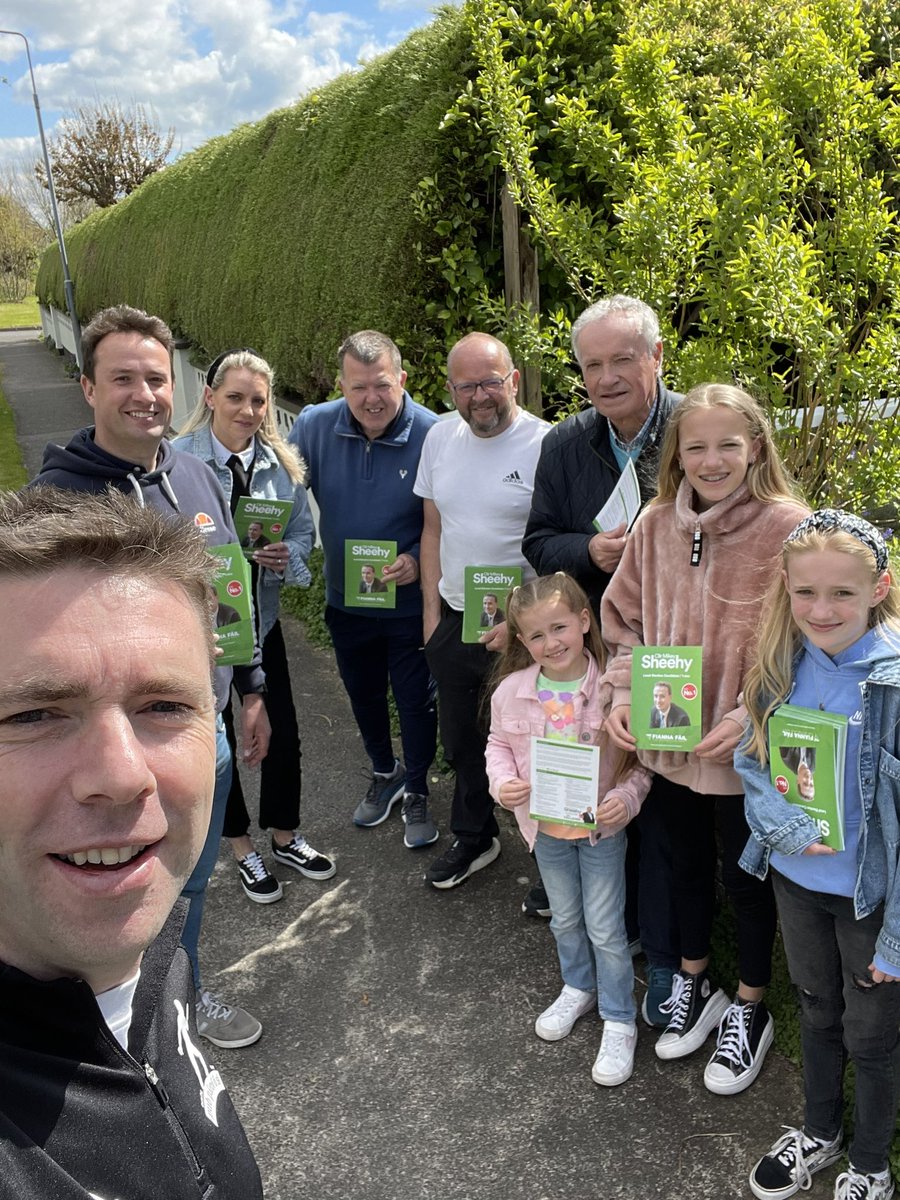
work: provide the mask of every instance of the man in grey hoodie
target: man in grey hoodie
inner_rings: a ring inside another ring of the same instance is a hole
[[[238,541],[228,505],[213,471],[194,456],[174,451],[164,437],[173,412],[172,333],[161,319],[122,304],[99,312],[82,333],[83,371],[81,382],[86,401],[94,411],[95,424],[76,433],[66,447],[47,445],[42,468],[32,485],[50,484],[67,489],[97,493],[112,487],[131,495],[136,502],[191,521],[205,535],[210,546]],[[199,1032],[219,1047],[232,1048],[253,1044],[262,1033],[261,1023],[245,1010],[223,1002],[201,987],[197,950],[207,882],[216,862],[233,765],[221,718],[233,678],[242,699],[242,737],[244,761],[252,767],[266,756],[270,729],[262,696],[264,681],[258,646],[249,666],[216,668],[217,752],[215,792],[210,826],[204,849],[183,893],[191,904],[182,939],[193,965],[197,992],[197,1020]]]

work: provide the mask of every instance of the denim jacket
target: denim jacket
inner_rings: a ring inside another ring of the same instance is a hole
[[[876,954],[896,969],[892,972],[900,977],[900,889],[897,885],[900,862],[900,659],[878,662],[862,687],[863,725],[858,768],[858,784],[863,813],[858,842],[858,872],[853,899],[856,918],[866,917],[884,900],[883,926],[876,942]],[[738,749],[735,753],[735,766],[745,786],[745,813],[752,834],[741,857],[739,866],[757,878],[765,878],[772,849],[788,855],[798,853],[820,838],[812,818],[784,799],[772,785],[768,765],[764,766]]]
[[[250,484],[252,498],[293,500],[293,508],[282,539],[289,549],[289,562],[283,577],[265,567],[259,570],[255,600],[260,620],[259,638],[261,644],[278,618],[280,591],[283,582],[308,587],[311,579],[307,563],[315,539],[315,529],[304,484],[294,484],[269,446],[256,439],[255,458]],[[175,449],[192,454],[208,464],[215,474],[229,503],[233,484],[231,472],[216,460],[209,425],[174,439],[172,444]]]

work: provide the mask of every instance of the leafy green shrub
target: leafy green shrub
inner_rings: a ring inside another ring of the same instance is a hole
[[[539,336],[555,348],[567,333],[567,316],[597,295],[620,290],[640,295],[663,316],[670,375],[682,390],[706,379],[734,379],[762,397],[786,431],[781,440],[788,462],[813,500],[869,506],[895,487],[900,459],[894,424],[872,433],[883,399],[900,397],[900,235],[897,204],[900,143],[896,12],[887,0],[625,0],[601,6],[570,0],[509,6],[500,0],[470,0],[465,10],[479,69],[475,89],[459,100],[479,112],[543,253],[565,277],[552,300],[558,319]]]
[[[307,638],[311,644],[321,649],[332,649],[332,641],[324,619],[325,602],[324,557],[322,549],[318,547],[312,550],[308,564],[312,578],[309,588],[285,585],[281,590],[281,609],[303,622]]]

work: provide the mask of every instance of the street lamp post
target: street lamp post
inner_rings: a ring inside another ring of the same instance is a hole
[[[32,87],[33,102],[36,114],[49,192],[52,217],[58,243],[64,279],[64,287],[75,346],[75,354],[78,367],[82,367],[81,340],[80,326],[75,306],[74,287],[71,279],[64,238],[57,205],[54,183],[42,119],[29,45],[27,37],[19,31],[0,29],[0,34],[21,37],[25,45]]]

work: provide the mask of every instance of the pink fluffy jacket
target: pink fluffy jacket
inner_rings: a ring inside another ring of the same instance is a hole
[[[602,598],[601,632],[611,654],[600,688],[602,711],[630,703],[632,650],[637,645],[700,645],[703,649],[702,703],[704,736],[727,716],[743,725],[746,714],[740,703],[744,679],[753,658],[763,598],[775,573],[779,571],[783,539],[810,510],[796,502],[765,503],[753,498],[745,485],[701,514],[694,509],[694,490],[684,479],[674,501],[650,506],[639,518],[627,542],[623,557]],[[639,760],[649,769],[700,794],[738,795],[744,790],[732,766],[714,763],[683,752],[639,750]],[[691,566],[693,537],[698,527],[702,536],[700,564]]]
[[[491,794],[500,804],[499,789],[503,783],[516,778],[530,780],[531,738],[545,736],[546,715],[537,694],[539,665],[535,664],[506,677],[493,693],[491,705],[491,728],[486,751],[486,764]],[[639,766],[616,784],[613,778],[618,752],[611,745],[608,752],[601,756],[599,797],[604,799],[612,792],[625,802],[629,820],[617,825],[600,825],[590,835],[592,841],[618,833],[638,812],[650,787],[651,775]],[[599,669],[594,658],[588,654],[588,671],[574,700],[579,742],[596,745],[603,721],[598,700]],[[512,807],[528,849],[533,849],[540,823],[529,815],[528,801]]]

